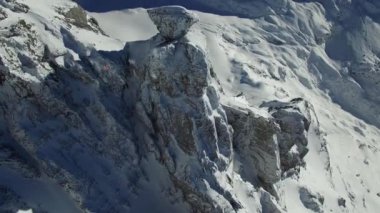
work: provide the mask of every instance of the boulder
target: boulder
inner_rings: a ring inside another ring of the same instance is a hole
[[[199,19],[196,14],[185,9],[185,8],[178,6],[165,6],[147,10],[150,18],[156,26],[161,36],[168,40],[173,40],[178,39],[184,36],[189,30],[191,26],[195,23],[199,21]]]
[[[300,199],[303,204],[306,208],[319,213],[323,212],[323,210],[322,206],[324,202],[324,198],[321,194],[312,192],[311,190],[305,187],[300,187],[299,191]]]
[[[346,200],[344,198],[340,197],[339,199],[338,197],[338,205],[342,207],[346,208]]]

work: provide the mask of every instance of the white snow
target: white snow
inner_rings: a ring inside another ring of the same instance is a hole
[[[18,210],[17,213],[32,213],[34,212],[30,209],[28,210]]]
[[[97,19],[101,27],[110,37],[115,38],[119,40],[123,43],[133,41],[144,40],[148,39],[154,35],[158,32],[155,26],[149,17],[145,9],[141,8],[134,9],[128,9],[120,11],[112,11],[104,13],[90,13],[90,15]]]

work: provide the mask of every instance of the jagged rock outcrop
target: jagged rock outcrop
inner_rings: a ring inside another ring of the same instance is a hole
[[[7,18],[8,16],[6,12],[1,8],[0,9],[0,21],[1,21]]]
[[[68,10],[64,15],[68,22],[80,27],[84,28],[85,27],[89,27],[87,21],[87,14],[83,9],[78,6],[79,7],[73,7]]]
[[[210,84],[211,79],[210,72],[211,66],[203,49],[181,38],[195,21],[194,17],[187,11],[179,7],[164,7],[147,11],[159,30],[159,34],[149,40],[127,44],[125,48],[130,70],[129,82],[130,88],[136,88],[137,91],[129,90],[128,100],[132,100],[135,104],[130,106],[135,113],[135,117],[146,130],[139,136],[141,141],[154,152],[154,157],[166,166],[173,181],[177,188],[181,189],[185,199],[191,206],[194,211],[206,212],[232,211],[239,208],[239,203],[234,199],[232,194],[222,187],[214,175],[215,172],[225,172],[232,160],[232,131],[228,124],[226,115],[219,101],[218,95],[214,87]],[[218,198],[207,195],[207,186],[222,196]]]
[[[184,36],[188,31],[192,25],[199,21],[199,19],[196,14],[185,9],[185,8],[178,6],[164,6],[166,7],[161,7],[147,10],[151,19],[154,23],[160,33],[165,39],[170,40],[178,39]]]
[[[1,32],[0,41],[1,49],[0,66],[0,178],[2,183],[17,194],[23,192],[12,183],[11,177],[31,183],[30,189],[48,202],[50,193],[61,196],[70,212],[92,211],[103,212],[123,212],[128,209],[127,194],[118,192],[134,189],[127,185],[133,176],[140,176],[137,165],[138,161],[131,135],[127,128],[129,124],[125,117],[116,115],[127,114],[120,99],[124,81],[121,66],[114,61],[101,55],[95,50],[87,49],[70,35],[69,31],[61,29],[60,38],[64,43],[45,43],[43,31],[36,31],[37,27],[28,20],[21,19],[9,27],[9,31]],[[69,45],[81,57],[82,61],[75,61],[73,55],[69,53],[64,45]],[[24,208],[17,203],[9,205],[9,209]],[[105,74],[102,68],[104,64],[113,67]],[[48,40],[56,41],[56,35],[50,35]],[[46,187],[55,189],[51,192],[45,191]],[[50,25],[52,31],[60,31]],[[43,209],[50,205],[41,204]],[[116,182],[123,183],[122,185],[113,184]],[[40,210],[32,206],[34,211]]]
[[[261,107],[268,107],[268,110],[274,118],[276,123],[279,125],[280,129],[277,136],[280,153],[281,161],[281,167],[283,172],[287,172],[289,170],[294,169],[298,171],[300,166],[304,164],[303,158],[308,152],[307,144],[308,146],[307,132],[308,132],[311,120],[310,108],[311,108],[310,104],[302,99],[293,99],[288,103],[276,101],[267,102],[261,105]]]
[[[268,184],[272,184],[280,180],[281,176],[280,160],[279,149],[276,136],[279,130],[273,120],[269,118],[265,118],[249,110],[236,109],[232,107],[225,106],[224,109],[226,110],[228,121],[234,129],[233,140],[235,150],[239,155],[244,166],[243,171],[249,178],[251,182],[255,182],[255,176],[259,177],[261,181]],[[252,173],[256,173],[256,175],[252,175]]]
[[[323,212],[322,208],[323,210],[322,206],[324,202],[324,198],[321,194],[312,192],[311,190],[305,187],[300,187],[299,189],[300,199],[304,206],[309,209],[315,212],[321,213]]]
[[[0,5],[11,10],[12,11],[18,13],[27,13],[29,10],[29,6],[28,6],[25,4],[19,2],[15,0],[2,0],[1,2],[0,0]]]
[[[83,28],[104,34],[102,30],[99,26],[97,21],[93,18],[88,16],[85,10],[79,6],[73,6],[75,7],[71,7],[68,11],[59,11],[65,18],[66,22],[74,25],[80,28]]]
[[[284,212],[281,208],[277,203],[274,197],[269,193],[263,190],[263,191],[261,194],[260,202],[262,206],[262,212],[265,213],[282,213]]]
[[[308,144],[307,133],[309,129],[311,118],[310,112],[312,107],[307,102],[302,99],[293,99],[288,103],[273,101],[262,104],[261,107],[267,107],[270,114],[266,118],[248,109],[239,109],[235,107],[224,106],[229,122],[233,128],[233,142],[235,151],[239,156],[243,166],[241,175],[256,185],[258,177],[260,182],[265,183],[267,188],[272,194],[276,196],[275,190],[267,187],[271,184],[278,182],[283,174],[287,176],[299,171],[299,167],[304,164],[303,158],[307,154],[308,150],[307,146]]]

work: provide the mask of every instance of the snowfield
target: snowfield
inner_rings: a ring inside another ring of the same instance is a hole
[[[77,4],[68,0],[0,0],[0,212],[229,212],[298,213],[313,212],[376,213],[380,207],[380,79],[380,4],[374,0],[352,0],[304,1],[282,0],[251,1],[225,0],[194,1],[203,6],[203,11],[191,10],[199,19],[184,37],[169,41],[162,37],[144,7],[102,12],[89,12],[83,18],[78,10],[72,18],[68,15],[71,8],[76,8]],[[251,132],[259,149],[250,154]],[[269,136],[261,136],[261,124],[274,133]],[[281,141],[294,141],[286,152],[282,149]],[[27,12],[19,11],[20,4],[28,6]],[[285,159],[284,155],[296,158],[297,162]],[[249,145],[238,143],[240,139]],[[2,10],[7,16],[2,19]]]

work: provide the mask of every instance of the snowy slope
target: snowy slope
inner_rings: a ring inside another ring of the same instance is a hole
[[[206,191],[207,196],[214,200],[216,206],[225,208],[225,212],[274,212],[268,203],[279,206],[285,212],[377,212],[380,207],[380,168],[377,164],[380,160],[380,99],[379,44],[380,27],[379,23],[380,5],[375,1],[290,1],[225,1],[211,0],[202,4],[236,16],[227,16],[195,11],[200,21],[193,26],[186,37],[189,43],[203,50],[215,74],[210,84],[219,91],[220,105],[252,111],[257,116],[272,117],[270,108],[291,102],[294,98],[301,98],[310,104],[311,123],[306,135],[308,152],[304,158],[305,163],[298,172],[283,174],[282,179],[274,184],[275,193],[265,186],[248,181],[241,171],[244,166],[244,157],[237,153],[226,170],[220,169],[205,179],[205,186],[194,180],[194,185]],[[147,131],[129,111],[134,95],[124,94],[126,84],[132,87],[125,73],[123,49],[126,42],[131,43],[131,51],[144,55],[158,31],[144,8],[88,14],[97,20],[105,35],[94,26],[90,28],[74,26],[61,12],[76,6],[73,2],[62,0],[18,0],[31,8],[27,13],[15,12],[3,5],[8,1],[0,1],[8,17],[0,22],[2,72],[7,72],[11,83],[0,86],[1,120],[0,196],[8,199],[1,204],[6,209],[29,209],[59,212],[91,211],[96,212],[151,212],[153,208],[159,212],[189,212],[191,207],[173,182],[167,165],[155,159],[155,154],[145,154],[145,150],[154,153],[155,147],[140,147],[142,132]],[[33,26],[31,33],[9,36],[9,27],[22,19]],[[184,153],[177,163],[196,167]],[[44,59],[46,45],[58,69]],[[36,39],[31,48],[22,45],[31,37]],[[231,200],[239,202],[240,208],[227,208]],[[25,82],[24,91],[17,93],[18,81]],[[19,161],[9,152],[23,155]],[[34,166],[43,174],[33,174]],[[14,142],[23,148],[8,146]],[[121,101],[119,96],[128,98]],[[15,97],[24,93],[29,95]],[[39,108],[41,104],[49,107]]]

